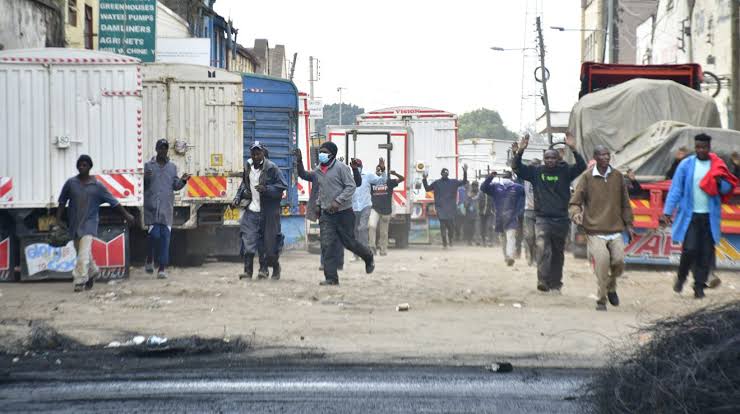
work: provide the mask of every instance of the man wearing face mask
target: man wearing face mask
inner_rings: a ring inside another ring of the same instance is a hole
[[[459,187],[464,186],[467,182],[467,171],[468,167],[466,163],[463,167],[463,180],[449,179],[449,171],[446,167],[441,170],[441,178],[435,181],[430,185],[427,181],[428,173],[424,172],[422,182],[426,192],[434,192],[435,208],[440,223],[440,227],[443,246],[446,249],[448,245],[452,248],[454,235],[454,223],[457,207],[457,191]]]
[[[273,267],[272,280],[279,280],[281,275],[281,268],[279,262],[279,255],[283,245],[283,236],[281,232],[280,217],[280,205],[283,193],[287,188],[287,184],[278,166],[267,158],[267,150],[259,142],[255,142],[250,146],[251,156],[244,172],[243,181],[238,190],[233,203],[237,206],[243,205],[244,209],[240,223],[240,232],[244,262],[244,272],[238,278],[243,279],[252,279],[254,256],[258,255],[259,266],[258,279],[266,279],[269,275],[269,267]]]
[[[561,159],[559,152],[553,149],[547,150],[544,155],[544,165],[540,166],[525,165],[522,161],[522,156],[529,143],[529,135],[525,135],[518,147],[513,163],[516,174],[523,179],[530,182],[533,188],[536,220],[535,225],[537,252],[538,274],[537,289],[544,292],[552,291],[559,293],[562,286],[562,273],[564,261],[564,248],[570,225],[568,213],[568,207],[571,194],[570,183],[586,169],[587,165],[582,156],[576,152],[576,140],[570,133],[566,133],[565,145],[571,149],[576,161],[574,165],[570,165]]]
[[[319,149],[319,167],[314,171],[319,184],[320,228],[321,246],[324,253],[324,270],[325,280],[319,283],[323,286],[339,285],[337,266],[340,253],[336,241],[338,238],[343,246],[361,258],[365,263],[365,269],[368,274],[372,273],[375,267],[373,253],[369,248],[356,240],[354,236],[355,218],[352,208],[352,199],[356,186],[352,172],[348,166],[336,160],[338,148],[334,143],[329,141],[322,144]]]

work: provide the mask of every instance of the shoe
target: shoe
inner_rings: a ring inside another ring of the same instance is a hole
[[[676,276],[673,287],[673,291],[677,293],[681,293],[684,285],[685,281],[680,279],[677,277]]]
[[[544,284],[540,283],[538,283],[537,287],[537,291],[538,290],[542,292],[548,292],[550,291],[549,287]]]
[[[274,281],[276,281],[280,279],[281,272],[281,268],[279,264],[277,263],[273,266],[273,270],[271,278]]]
[[[167,279],[168,277],[165,271],[164,270],[160,270],[157,275],[157,279]]]
[[[694,298],[698,299],[702,299],[706,296],[705,295],[703,288],[698,288],[700,289],[695,288],[694,291]]]
[[[599,311],[606,311],[607,309],[606,303],[598,302],[596,304],[596,310]]]
[[[324,280],[319,283],[320,286],[338,286],[339,284],[338,280]]]
[[[512,266],[514,265],[515,261],[513,258],[507,258],[506,261],[507,266],[511,267]]]
[[[252,274],[242,273],[240,274],[239,275],[239,280],[245,280],[243,279],[251,280],[252,278]]]
[[[257,279],[265,279],[269,277],[269,270],[265,268],[260,268],[257,275]]]
[[[619,298],[617,294],[617,292],[608,292],[607,295],[609,303],[613,306],[619,306],[620,303]]]
[[[84,284],[75,284],[74,287],[74,292],[81,292],[85,289],[85,285],[87,284],[82,283]]]
[[[145,263],[145,272],[150,274],[154,273],[154,266],[153,262],[151,263]]]
[[[711,275],[708,282],[707,281],[706,287],[712,289],[716,288],[721,285],[722,281],[717,276]]]
[[[84,290],[90,290],[93,288],[94,284],[94,277],[90,277],[84,285]]]
[[[373,273],[375,267],[374,260],[374,256],[370,256],[370,258],[369,260],[365,262],[365,266],[366,274],[370,274]]]

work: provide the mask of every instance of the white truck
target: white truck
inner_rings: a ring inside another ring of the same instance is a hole
[[[360,158],[365,164],[365,169],[374,169],[380,155],[390,162],[390,168],[395,170],[406,178],[404,185],[397,187],[393,197],[393,215],[390,228],[390,237],[394,240],[397,247],[405,247],[410,243],[430,243],[429,220],[430,205],[433,205],[433,195],[424,191],[421,181],[424,172],[429,173],[429,180],[440,179],[440,171],[444,168],[449,169],[451,178],[462,177],[462,164],[458,158],[458,115],[445,111],[423,107],[412,107],[404,106],[387,108],[371,111],[357,117],[357,127],[328,127],[327,138],[337,143],[340,148],[340,156],[347,158]],[[383,133],[389,133],[392,149],[379,149],[377,145],[385,143]],[[363,132],[357,135],[357,141],[346,133],[353,128]],[[345,147],[340,143],[344,134]],[[371,130],[377,134],[370,134]]]
[[[211,67],[186,64],[153,63],[142,65],[143,83],[143,151],[145,163],[155,155],[155,142],[160,139],[166,139],[170,145],[169,157],[180,173],[190,173],[191,177],[186,187],[176,194],[174,211],[173,236],[173,261],[180,264],[193,265],[201,264],[207,255],[229,256],[236,253],[239,210],[229,207],[241,181],[243,166],[243,85],[241,75]],[[143,233],[137,233],[138,240]]]
[[[68,278],[75,262],[75,252],[71,244],[61,248],[52,248],[46,243],[48,230],[52,223],[59,193],[66,179],[77,174],[76,161],[81,154],[89,154],[94,162],[93,173],[123,205],[135,214],[143,206],[143,176],[142,79],[138,59],[114,54],[75,49],[46,48],[0,51],[0,216],[0,280]],[[99,235],[93,246],[93,256],[101,271],[101,278],[119,278],[127,276],[129,257],[129,233],[118,214],[102,208]]]

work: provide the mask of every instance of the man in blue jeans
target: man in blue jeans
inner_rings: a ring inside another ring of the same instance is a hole
[[[162,138],[155,143],[156,156],[144,165],[144,221],[147,228],[149,246],[145,266],[146,273],[153,273],[155,259],[158,265],[158,279],[167,279],[166,267],[169,263],[169,251],[173,219],[174,199],[174,192],[183,189],[190,177],[187,173],[178,178],[177,167],[168,159],[169,142]]]

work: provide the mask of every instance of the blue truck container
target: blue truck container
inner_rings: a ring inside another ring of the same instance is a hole
[[[288,183],[287,197],[282,202],[284,214],[298,214],[298,196],[295,178],[292,173],[293,159],[293,151],[296,147],[298,126],[298,89],[292,81],[284,79],[252,74],[242,74],[243,88],[244,108],[243,112],[244,162],[250,157],[249,147],[257,140],[267,147],[270,160],[276,163],[283,173]]]

